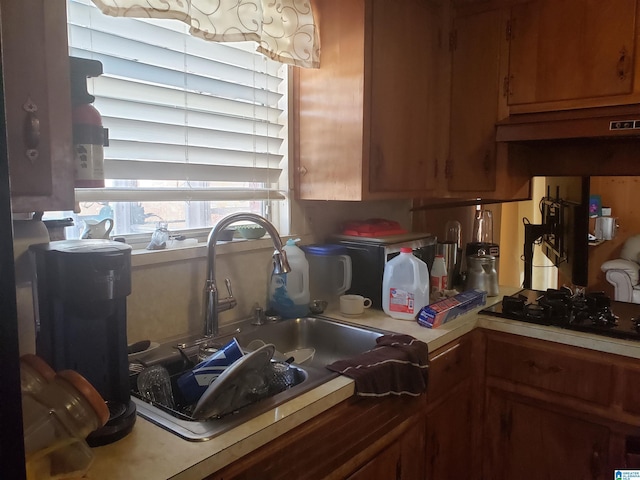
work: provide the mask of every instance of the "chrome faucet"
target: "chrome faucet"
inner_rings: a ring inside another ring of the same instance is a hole
[[[204,333],[205,337],[217,336],[219,328],[218,313],[234,308],[237,304],[232,292],[230,279],[225,279],[229,297],[219,300],[218,290],[215,283],[215,250],[218,237],[221,232],[233,223],[240,221],[251,221],[265,228],[272,240],[275,250],[273,254],[274,266],[274,274],[287,273],[291,271],[280,237],[276,229],[268,220],[261,216],[253,213],[235,213],[227,216],[220,220],[210,233],[207,242],[207,276],[204,289]]]

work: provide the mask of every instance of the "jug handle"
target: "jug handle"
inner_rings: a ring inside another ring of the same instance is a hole
[[[108,227],[106,230],[105,235],[108,236],[112,230],[114,225],[114,222],[112,218],[106,218],[105,221],[105,226],[107,221],[108,223]]]
[[[343,283],[338,289],[340,294],[345,292],[351,287],[352,279],[352,266],[351,257],[347,255],[342,255],[338,258],[343,265],[344,276],[343,277]]]

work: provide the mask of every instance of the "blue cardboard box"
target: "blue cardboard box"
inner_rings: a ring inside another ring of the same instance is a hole
[[[417,317],[417,322],[422,326],[429,328],[435,328],[478,306],[486,305],[487,292],[480,290],[468,290],[452,297],[441,300],[426,306],[421,309]]]

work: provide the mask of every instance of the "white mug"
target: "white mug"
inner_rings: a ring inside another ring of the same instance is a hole
[[[340,296],[340,312],[347,315],[358,315],[363,313],[365,309],[371,307],[372,303],[371,299],[362,296],[360,295],[348,294]]]

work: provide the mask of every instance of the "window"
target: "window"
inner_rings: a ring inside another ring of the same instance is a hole
[[[105,189],[75,189],[81,210],[76,216],[77,234],[81,231],[83,220],[112,216],[116,222],[112,234],[121,235],[153,231],[159,222],[166,222],[170,231],[209,227],[226,214],[238,211],[251,211],[269,217],[280,229],[277,212],[286,207],[287,171],[287,67],[254,52],[255,46],[247,43],[212,43],[189,35],[187,26],[177,21],[109,17],[103,14],[88,0],[68,0],[68,15],[70,56],[99,60],[103,65],[103,75],[87,80],[88,89],[109,133],[109,145],[104,148],[105,166]]]

